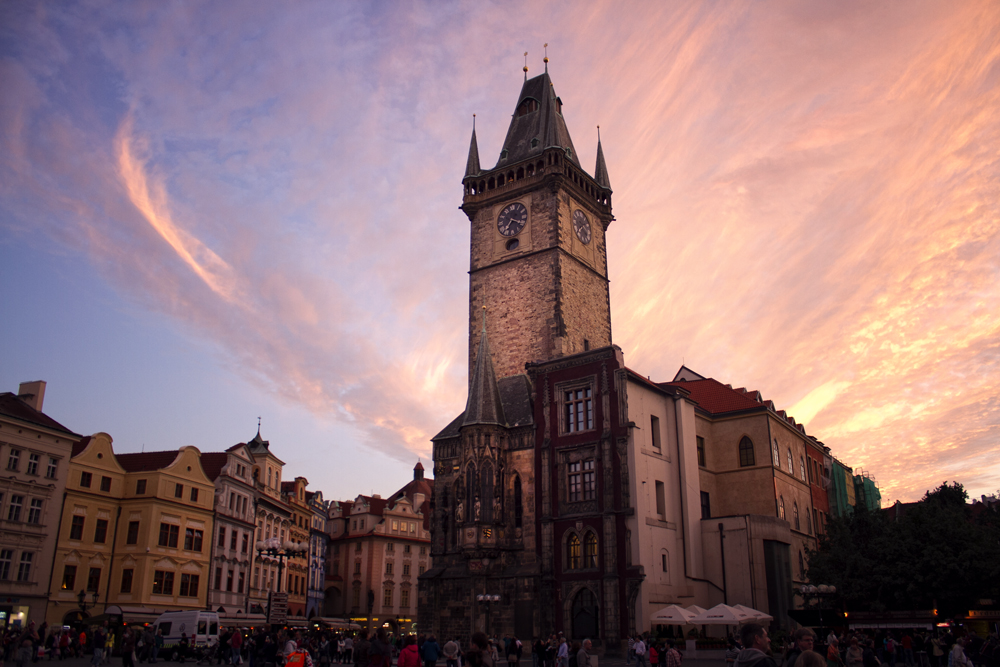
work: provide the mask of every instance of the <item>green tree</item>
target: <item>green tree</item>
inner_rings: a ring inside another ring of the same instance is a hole
[[[983,508],[974,516],[962,484],[945,484],[928,492],[920,502],[906,506],[898,520],[891,520],[885,511],[870,513],[860,506],[849,516],[832,520],[828,525],[828,534],[820,539],[818,550],[810,553],[808,572],[810,582],[837,585],[839,602],[852,611],[911,610],[936,608],[946,616],[960,615],[976,605],[979,599],[1000,597],[1000,523],[995,509]]]

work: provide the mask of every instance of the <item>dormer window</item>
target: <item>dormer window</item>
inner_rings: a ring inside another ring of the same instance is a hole
[[[530,143],[532,149],[533,148],[537,148],[539,141],[537,138],[533,138]]]
[[[517,110],[517,117],[523,116],[538,110],[539,106],[538,102],[534,99],[528,98],[523,101],[519,106]]]
[[[506,149],[502,149],[500,159],[503,160],[507,159],[508,155],[508,150]]]

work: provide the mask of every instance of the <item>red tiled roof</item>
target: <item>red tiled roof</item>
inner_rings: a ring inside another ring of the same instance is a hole
[[[221,473],[222,469],[226,464],[228,459],[228,454],[225,452],[209,452],[202,453],[200,458],[202,467],[208,479],[215,481]]]
[[[71,454],[71,458],[76,456],[83,452],[85,448],[89,445],[92,436],[84,436],[80,441],[73,444]]]
[[[293,493],[295,490],[295,481],[285,481],[280,483],[280,491],[283,493]]]
[[[764,404],[748,395],[721,383],[714,379],[709,378],[702,380],[684,381],[661,383],[661,386],[671,386],[682,387],[691,393],[690,398],[696,402],[701,408],[710,413],[717,414],[740,411],[763,407]]]
[[[430,515],[430,500],[433,493],[434,481],[426,479],[421,479],[417,480],[412,480],[393,495],[393,499],[397,499],[401,496],[406,496],[409,501],[413,504],[415,494],[420,493],[424,495],[424,501],[420,507],[414,507],[414,512],[421,512],[423,516],[423,525],[425,529],[429,529]]]
[[[116,458],[119,464],[128,472],[139,472],[160,470],[172,464],[177,458],[179,454],[178,450],[142,453],[115,454]]]
[[[11,392],[2,392],[0,396],[0,414],[21,421],[64,432],[69,435],[78,435],[45,414],[34,409]]]

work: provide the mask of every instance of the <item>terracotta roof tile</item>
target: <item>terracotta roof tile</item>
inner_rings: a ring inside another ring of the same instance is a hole
[[[83,452],[85,448],[89,445],[92,436],[85,436],[79,441],[74,443],[72,447],[71,458],[76,456]]]
[[[172,464],[177,458],[179,454],[178,450],[167,451],[138,453],[115,454],[116,458],[119,464],[128,472],[139,472],[160,470]]]
[[[661,386],[674,386],[681,387],[690,392],[690,398],[706,411],[712,414],[719,414],[760,408],[764,405],[750,395],[741,392],[721,383],[714,379],[709,378],[702,380],[695,380],[661,383]]]
[[[60,431],[72,436],[78,435],[43,413],[36,410],[10,392],[2,392],[0,396],[0,414],[17,420]]]
[[[202,467],[206,475],[210,480],[215,481],[219,476],[228,459],[228,454],[225,452],[209,452],[202,453],[200,458]]]

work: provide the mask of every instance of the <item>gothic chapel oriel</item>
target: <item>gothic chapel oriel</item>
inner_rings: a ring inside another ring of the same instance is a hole
[[[572,394],[556,389],[549,369],[585,368],[591,383],[574,390],[583,398],[569,405],[568,419],[590,434],[571,443],[589,456],[593,488],[621,505],[622,493],[609,491],[622,483],[612,431],[612,377],[620,365],[620,351],[612,345],[605,233],[613,220],[610,183],[599,138],[594,176],[583,171],[563,116],[563,107],[547,72],[524,81],[496,166],[482,170],[474,128],[465,172],[462,208],[471,224],[469,335],[469,392],[465,410],[434,438],[435,486],[431,525],[433,566],[419,581],[419,628],[440,638],[467,637],[473,632],[511,633],[527,644],[532,637],[576,625],[576,630],[617,642],[624,628],[620,611],[627,595],[625,578],[609,580],[607,567],[620,567],[617,509],[601,500],[574,505],[582,513],[575,524],[592,523],[585,535],[613,556],[606,558],[593,554],[592,583],[562,585],[553,537],[558,531],[558,498],[567,497],[555,470],[572,456],[552,447],[552,434],[565,429],[550,422],[550,396]]]

